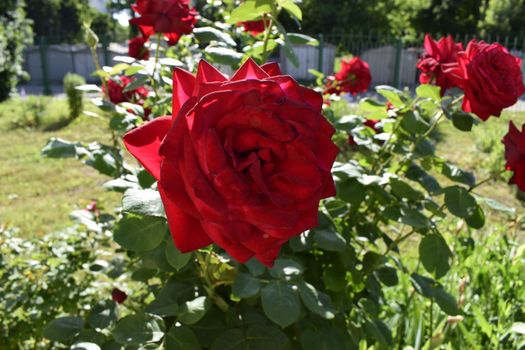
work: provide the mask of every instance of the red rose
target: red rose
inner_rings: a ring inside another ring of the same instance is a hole
[[[515,172],[509,182],[510,184],[516,184],[521,191],[525,191],[525,124],[522,128],[521,133],[512,122],[509,122],[509,132],[504,136],[503,141],[505,147],[506,169]]]
[[[165,33],[173,46],[181,35],[191,33],[194,25],[197,21],[196,16],[198,14],[195,9],[189,7],[189,0],[137,0],[135,4],[131,7],[140,17],[130,19],[130,23],[134,25],[138,25],[144,36],[150,36],[156,33]]]
[[[168,116],[155,119],[126,134],[124,140],[126,147],[158,181],[158,185],[175,245],[183,252],[195,250],[215,242],[241,263],[253,257],[271,267],[283,243],[304,231],[316,226],[319,200],[336,194],[330,170],[338,150],[331,140],[334,129],[321,114],[322,96],[313,90],[300,86],[292,77],[281,75],[278,65],[271,62],[260,67],[250,59],[229,80],[205,61],[200,62],[196,76],[176,67],[173,78],[173,118]]]
[[[325,93],[336,93],[347,92],[355,95],[360,92],[366,92],[371,82],[371,76],[368,63],[362,60],[358,57],[355,57],[349,60],[341,60],[341,70],[332,77],[328,77],[328,82],[326,88]]]
[[[383,132],[382,131],[382,129],[378,126],[376,125],[381,121],[379,120],[372,119],[368,119],[363,122],[363,125],[373,130],[375,134]],[[350,135],[348,139],[348,144],[352,146],[358,145],[357,144],[352,136]]]
[[[478,42],[473,39],[468,45],[466,51],[458,56],[459,66],[457,70],[458,82],[465,94],[462,107],[464,111],[473,113],[483,120],[487,120],[491,115],[499,116],[504,108],[512,106],[525,91],[521,68],[521,59],[510,54],[507,49],[498,43],[488,44],[482,41]]]
[[[427,84],[434,83],[441,87],[441,94],[443,95],[447,89],[458,86],[452,76],[452,70],[458,67],[457,57],[459,52],[463,51],[463,45],[460,43],[455,43],[451,35],[444,37],[437,41],[433,40],[431,36],[427,34],[424,40],[425,51],[421,58],[417,64],[417,68],[421,70],[421,74],[419,80],[421,84]]]
[[[128,56],[132,57],[139,60],[148,60],[149,58],[149,50],[145,47],[145,43],[148,41],[148,37],[144,37],[138,36],[128,41]]]
[[[112,296],[112,300],[119,304],[122,304],[127,298],[127,294],[119,289],[118,288],[114,288],[111,293]]]
[[[237,24],[243,26],[245,32],[249,32],[251,35],[256,36],[264,32],[265,30],[265,26],[269,25],[269,21],[267,19],[266,21],[261,19],[262,20],[240,22]]]
[[[140,87],[134,90],[125,92],[123,91],[125,87],[131,83],[134,79],[127,76],[120,76],[108,80],[107,84],[108,94],[110,101],[115,104],[123,102],[132,102],[142,104],[142,100],[148,96],[148,90],[144,87]],[[105,85],[103,89],[105,93]]]

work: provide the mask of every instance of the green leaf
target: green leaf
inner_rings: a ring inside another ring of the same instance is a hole
[[[258,276],[262,275],[265,271],[266,269],[267,268],[258,261],[254,257],[247,262],[245,264],[249,271],[252,276]]]
[[[283,350],[288,348],[289,342],[287,335],[278,328],[274,326],[270,326],[264,325],[256,324],[247,329],[246,336],[249,342],[249,350]]]
[[[339,264],[334,264],[327,267],[323,268],[323,276],[322,274],[323,281],[327,289],[336,292],[340,292],[344,290],[347,284],[346,277],[346,272],[344,268]]]
[[[91,102],[96,106],[103,111],[108,112],[115,112],[116,110],[116,105],[111,102],[99,97],[96,97],[91,99]]]
[[[402,97],[403,93],[402,91],[390,86],[385,85],[381,85],[376,87],[376,91],[381,95],[386,98],[386,100],[396,107],[401,107],[405,105],[405,102],[404,102]]]
[[[298,294],[291,286],[284,282],[280,281],[273,281],[261,289],[261,298],[263,310],[266,316],[275,323],[284,328],[298,321],[301,313],[301,305]]]
[[[416,273],[411,273],[410,277],[412,284],[417,292],[425,297],[429,298],[433,297],[435,281],[433,279],[420,275]]]
[[[453,296],[448,293],[440,286],[434,289],[433,296],[436,302],[439,306],[443,312],[444,312],[448,315],[454,316],[459,314],[461,312],[458,308],[457,302]]]
[[[471,216],[475,215],[475,211],[477,210],[478,206],[474,197],[466,190],[462,187],[456,186],[452,186],[444,189],[445,197],[445,204],[449,211],[454,215],[461,218],[465,219]]]
[[[102,91],[102,89],[98,86],[94,84],[82,84],[84,85],[79,85],[75,86],[75,89],[80,91],[87,92],[98,93]]]
[[[243,54],[240,53],[230,48],[213,46],[209,46],[204,49],[205,56],[211,61],[215,63],[228,65],[233,66],[238,64],[242,61]]]
[[[484,197],[481,199],[491,208],[497,211],[503,212],[511,215],[515,215],[516,211],[516,209],[511,207],[509,207],[500,202],[490,198]]]
[[[302,34],[296,33],[288,33],[288,38],[292,44],[303,45],[318,46],[320,42],[316,39],[310,36]]]
[[[210,309],[211,305],[211,301],[208,297],[204,296],[200,296],[190,301],[185,302],[181,307],[179,314],[178,319],[181,323],[190,325],[198,322],[206,313]]]
[[[272,13],[272,4],[274,0],[247,0],[233,10],[230,16],[227,21],[227,23],[234,24],[245,21],[249,21],[253,20],[258,19],[263,15],[267,13]]]
[[[346,249],[347,242],[339,233],[331,229],[317,229],[313,230],[312,229],[314,240],[321,249],[329,251],[342,252]]]
[[[493,331],[494,327],[485,317],[483,313],[480,308],[473,304],[472,311],[475,317],[476,322],[479,326],[482,332],[486,334],[489,338],[492,338]]]
[[[314,330],[310,328],[305,329],[300,336],[301,349],[306,350],[346,350],[347,348],[344,341],[339,334],[336,329],[332,328],[322,328],[318,330]]]
[[[457,182],[462,183],[470,187],[474,186],[476,182],[474,175],[470,172],[465,171],[453,165],[447,163],[443,163],[441,173],[451,180]]]
[[[179,303],[189,297],[190,299],[193,295],[193,290],[191,286],[172,281],[166,284],[158,293],[155,298],[146,308],[146,312],[161,316],[175,316],[179,314]]]
[[[422,186],[431,194],[436,194],[441,191],[441,187],[438,181],[434,177],[430,175],[420,167],[416,165],[412,165],[407,169],[406,174],[407,178],[411,180],[416,181]]]
[[[408,183],[396,178],[390,178],[390,184],[392,191],[392,193],[398,197],[416,201],[423,198],[423,194],[413,188],[413,185],[408,184]]]
[[[184,253],[180,252],[173,242],[171,238],[167,238],[165,252],[166,258],[169,264],[178,270],[182,269],[190,261],[192,257],[192,253]]]
[[[428,218],[418,210],[411,208],[403,208],[401,211],[402,217],[401,215],[400,221],[405,224],[413,227],[416,229],[420,229],[429,228],[430,222]]]
[[[60,317],[49,322],[45,327],[43,331],[44,337],[52,341],[65,342],[72,338],[80,332],[84,326],[84,322],[81,318],[77,317]]]
[[[149,78],[149,76],[145,75],[141,75],[134,79],[132,82],[125,86],[123,90],[121,91],[124,93],[132,91],[143,86],[148,82]]]
[[[210,350],[251,350],[246,340],[243,332],[239,329],[230,329],[225,331],[214,340]]]
[[[420,115],[417,111],[409,111],[404,114],[401,122],[401,126],[407,131],[415,135],[423,134],[429,129],[429,124]]]
[[[292,0],[277,0],[278,4],[283,8],[293,17],[300,21],[302,20],[302,12],[299,6]]]
[[[164,335],[163,329],[164,327],[162,318],[158,316],[141,313],[137,314],[129,315],[119,320],[112,332],[114,339],[119,343],[125,345],[142,345],[160,341]]]
[[[335,311],[331,304],[330,298],[326,295],[324,295],[317,291],[315,287],[301,280],[298,284],[299,293],[304,304],[310,311],[328,320],[335,318]]]
[[[258,294],[261,286],[259,279],[255,278],[248,274],[244,273],[239,273],[236,277],[233,284],[232,289],[232,293],[240,298],[249,298],[254,296]]]
[[[391,331],[381,320],[377,319],[371,320],[366,320],[364,326],[365,331],[369,336],[371,338],[377,341],[381,344],[383,348],[392,348],[393,343]]]
[[[69,158],[76,157],[78,148],[84,148],[81,144],[77,142],[73,143],[62,139],[53,137],[49,140],[47,144],[43,147],[41,152],[42,156],[52,158]]]
[[[289,38],[285,28],[276,19],[274,22],[278,30],[281,34],[284,40],[284,41],[281,46],[284,51],[285,56],[286,56],[295,67],[299,67],[300,63],[299,60],[292,47],[292,44]]]
[[[225,319],[225,314],[216,307],[212,307],[208,313],[197,323],[191,326],[192,330],[196,333],[198,339],[202,346],[209,349],[215,339],[228,331],[224,331],[228,328],[227,327]]]
[[[375,273],[378,278],[384,285],[389,286],[394,286],[398,284],[399,280],[398,278],[396,269],[392,267],[386,266],[385,266],[378,268],[375,272]]]
[[[120,245],[125,249],[138,252],[147,251],[151,250],[160,245],[166,232],[166,223],[165,219],[156,217],[141,217],[128,215],[119,221],[116,225],[113,238]]]
[[[485,215],[482,208],[479,206],[477,206],[473,213],[466,218],[465,221],[467,224],[469,226],[476,229],[479,229],[483,227],[485,223]]]
[[[131,76],[136,74],[139,72],[144,71],[145,74],[145,67],[144,67],[140,65],[135,65],[126,69],[124,73],[127,76]]]
[[[200,350],[201,346],[195,334],[192,329],[186,326],[173,326],[170,330],[166,335],[164,340],[166,350]]]
[[[78,342],[80,343],[76,343],[71,346],[70,350],[101,350],[100,346],[95,343],[87,342]]]
[[[419,258],[426,270],[437,278],[443,277],[450,269],[450,264],[449,259],[453,256],[446,242],[440,234],[431,234],[424,237],[419,244]]]
[[[225,32],[212,27],[202,27],[198,28],[194,28],[193,33],[199,42],[204,43],[208,43],[212,41],[217,41],[225,43],[231,46],[236,46],[236,42],[233,39],[229,34]]]
[[[112,322],[116,321],[118,316],[117,313],[116,303],[111,300],[100,302],[93,307],[90,312],[87,319],[88,322],[91,327],[101,329],[107,328]]]
[[[294,278],[292,277],[297,277],[303,274],[304,270],[302,266],[297,262],[291,259],[283,259],[281,258],[276,260],[273,267],[269,271],[272,276],[276,278],[285,279]]]
[[[126,212],[148,216],[165,217],[164,207],[160,197],[159,192],[149,189],[128,189],[124,194],[122,201],[123,205],[122,210]]]
[[[453,125],[459,130],[467,132],[472,130],[472,127],[474,123],[474,119],[471,114],[460,111],[459,111],[451,115],[452,119]]]
[[[440,95],[441,88],[438,86],[426,84],[421,84],[423,85],[419,85],[416,89],[416,93],[418,97],[425,98],[429,98],[434,101],[439,102],[441,99],[441,93]]]

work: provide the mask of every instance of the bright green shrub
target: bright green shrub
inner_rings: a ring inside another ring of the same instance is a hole
[[[82,85],[86,83],[84,78],[77,74],[69,73],[64,76],[63,83],[64,90],[67,96],[69,109],[69,116],[71,120],[78,117],[82,111],[83,107],[83,96],[82,91],[76,89],[76,87]]]

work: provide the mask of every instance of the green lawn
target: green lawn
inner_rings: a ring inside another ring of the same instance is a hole
[[[505,167],[504,154],[504,147],[501,140],[508,131],[508,124],[511,119],[520,130],[525,120],[525,112],[509,112],[504,114],[499,118],[490,118],[486,121],[474,126],[472,132],[463,132],[454,128],[450,121],[444,121],[438,130],[442,133],[443,139],[437,146],[438,155],[443,156],[451,162],[466,170],[473,171],[478,182],[502,171]],[[522,207],[522,203],[516,197],[516,187],[501,181],[490,182],[480,187],[476,192],[518,209]],[[510,172],[503,175],[505,179],[510,178]]]
[[[39,236],[48,232],[64,228],[71,224],[67,216],[72,210],[86,206],[89,202],[95,199],[111,212],[120,204],[120,194],[104,191],[100,186],[108,179],[75,159],[55,160],[40,157],[40,150],[50,137],[57,137],[85,142],[97,141],[108,143],[109,139],[105,120],[82,116],[63,128],[55,131],[45,131],[61,124],[67,114],[67,105],[64,100],[46,98],[43,100],[31,99],[27,102],[41,107],[44,112],[39,114],[40,122],[30,128],[13,129],[13,120],[25,120],[18,115],[13,117],[12,113],[18,113],[22,110],[29,115],[28,109],[12,101],[0,105],[0,129],[3,133],[0,143],[0,180],[0,225],[14,226],[20,228],[22,237]],[[444,121],[439,128],[443,138],[438,145],[438,153],[464,169],[474,171],[479,181],[504,168],[503,147],[500,141],[507,130],[510,117],[520,126],[525,120],[525,113],[508,113],[498,119],[492,117],[486,122],[474,127],[473,132],[467,133],[454,129],[449,121]],[[515,189],[501,181],[486,184],[477,192],[497,200],[509,206],[519,208],[523,205],[515,197]],[[86,108],[92,109],[87,101]]]
[[[107,121],[85,116],[81,116],[66,127],[55,131],[46,131],[35,129],[4,130],[0,142],[0,189],[0,225],[20,227],[20,235],[26,237],[43,235],[48,232],[67,227],[71,223],[68,219],[68,215],[72,210],[86,206],[91,200],[96,199],[111,212],[120,202],[120,194],[103,191],[100,185],[109,179],[74,159],[45,159],[40,156],[40,150],[50,137],[55,137],[86,142],[97,141],[108,143],[108,133],[105,129]],[[66,109],[67,114],[67,105],[63,104]]]

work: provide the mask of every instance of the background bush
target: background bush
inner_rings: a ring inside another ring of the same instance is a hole
[[[23,55],[23,51],[26,46],[32,42],[32,37],[31,22],[26,19],[24,7],[25,4],[23,0],[2,0],[0,3],[0,101],[7,99],[9,95],[19,81],[25,74],[22,69]]]
[[[85,79],[81,76],[73,73],[69,73],[64,76],[63,83],[64,90],[67,96],[69,109],[69,116],[71,120],[78,117],[82,111],[83,107],[83,96],[82,91],[76,89],[76,87],[82,85],[86,83]]]

